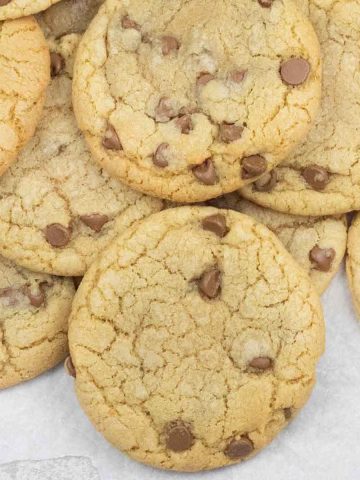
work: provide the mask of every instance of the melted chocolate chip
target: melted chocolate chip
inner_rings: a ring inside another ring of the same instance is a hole
[[[331,268],[334,258],[335,260],[336,253],[333,248],[320,248],[318,245],[312,248],[309,254],[309,257],[314,266],[315,269],[324,272],[328,272]]]
[[[122,145],[120,141],[119,137],[114,127],[110,124],[108,124],[104,136],[102,140],[102,144],[104,148],[111,150],[122,150]]]
[[[177,116],[177,112],[175,110],[169,97],[162,97],[159,101],[159,102],[155,110],[155,120],[160,123],[165,123]]]
[[[140,27],[139,24],[138,24],[128,16],[124,16],[122,20],[122,27],[125,29],[134,29],[140,31]]]
[[[207,297],[211,299],[217,297],[220,291],[221,283],[221,272],[217,269],[212,269],[212,270],[205,272],[201,277],[198,282],[198,287],[199,291]]]
[[[164,168],[168,166],[167,154],[169,148],[169,144],[165,143],[161,143],[158,147],[154,155],[153,156],[153,164],[160,168]]]
[[[201,164],[193,168],[193,172],[196,178],[202,183],[206,185],[214,185],[217,181],[217,177],[215,169],[213,162],[211,158],[210,158],[206,160]]]
[[[59,248],[66,246],[70,242],[71,236],[71,229],[60,224],[55,223],[48,225],[45,229],[45,237],[48,243],[54,247]]]
[[[58,53],[54,52],[51,52],[50,57],[51,62],[50,66],[51,72],[51,78],[55,77],[62,71],[65,66],[65,61],[62,55]]]
[[[38,308],[43,305],[45,301],[45,297],[44,286],[45,285],[41,284],[40,285],[37,293],[33,291],[28,287],[25,288],[25,293],[29,300],[31,305],[37,308]]]
[[[250,439],[246,436],[243,436],[239,439],[233,439],[229,442],[224,451],[225,455],[231,459],[235,460],[243,458],[247,456],[254,450],[254,446]]]
[[[221,238],[225,236],[227,234],[228,230],[226,223],[226,219],[224,215],[220,214],[214,214],[203,219],[202,222],[202,226],[204,230],[210,231],[214,233]]]
[[[271,368],[273,363],[271,358],[267,357],[256,357],[250,361],[249,365],[255,369],[264,370]]]
[[[251,155],[253,156],[245,157],[242,161],[242,168],[241,175],[243,179],[248,179],[256,177],[262,174],[266,171],[267,167],[267,162],[265,158],[260,155]]]
[[[222,123],[219,128],[219,132],[221,140],[225,143],[231,143],[241,138],[244,128],[243,126],[236,125],[234,124]]]
[[[258,0],[259,4],[263,7],[266,8],[270,8],[272,5],[274,0]]]
[[[271,170],[273,171],[268,172],[261,176],[258,180],[254,182],[254,189],[260,192],[268,192],[272,191],[276,184],[278,179],[276,170]]]
[[[193,128],[192,122],[191,115],[182,115],[176,119],[176,126],[180,129],[183,134],[189,134],[190,132]]]
[[[96,232],[100,232],[102,228],[109,220],[108,216],[96,213],[85,215],[80,216],[81,221],[90,228]]]
[[[306,167],[303,171],[302,175],[308,184],[315,190],[319,191],[324,190],[328,183],[330,179],[329,174],[323,167],[315,165]]]
[[[197,82],[197,86],[204,86],[210,82],[211,80],[215,79],[215,76],[209,73],[203,73],[198,77]]]
[[[164,56],[166,56],[176,51],[180,48],[180,45],[178,41],[175,37],[169,36],[163,36],[161,40],[162,42],[162,52]]]
[[[305,59],[301,58],[291,58],[281,64],[280,70],[280,74],[283,81],[286,85],[296,86],[300,85],[304,83],[308,77],[310,72],[310,64]]]
[[[231,81],[232,81],[235,83],[241,83],[244,79],[247,72],[246,70],[235,70],[231,72],[229,77]]]
[[[69,375],[75,378],[76,378],[76,371],[71,358],[69,355],[65,360],[64,365],[64,367],[66,371],[68,374]]]
[[[167,425],[165,430],[166,442],[166,447],[170,450],[177,452],[182,452],[188,450],[192,447],[194,442],[194,438],[189,425],[180,420],[175,421],[171,422]]]

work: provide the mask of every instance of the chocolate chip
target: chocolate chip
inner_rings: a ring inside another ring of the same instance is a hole
[[[220,214],[215,214],[207,217],[202,220],[202,226],[204,230],[210,231],[214,233],[221,238],[225,236],[228,232],[228,229],[226,223],[226,219],[224,215]]]
[[[155,119],[157,122],[164,123],[177,116],[177,113],[172,105],[171,100],[167,97],[162,97],[159,102],[155,110]]]
[[[327,272],[331,269],[332,263],[336,255],[335,249],[331,248],[320,248],[318,245],[312,248],[309,254],[309,257],[314,266],[315,269],[323,272]]]
[[[169,144],[165,143],[161,143],[158,147],[154,155],[153,156],[153,162],[157,167],[164,168],[168,166],[168,162],[166,158],[169,146]]]
[[[57,223],[48,225],[45,229],[45,237],[48,243],[54,247],[58,248],[66,246],[70,242],[71,236],[71,229]]]
[[[290,408],[284,408],[283,411],[285,419],[288,420],[292,417],[292,409]]]
[[[219,269],[212,269],[212,270],[205,272],[201,277],[198,282],[198,290],[202,293],[207,297],[212,299],[216,297],[219,293],[221,285],[221,275]]]
[[[230,80],[234,82],[235,83],[241,83],[244,79],[247,72],[246,70],[235,70],[230,73]]]
[[[308,184],[314,189],[319,191],[324,190],[328,183],[330,179],[329,174],[323,167],[315,165],[307,167],[303,170],[302,175],[305,179]]]
[[[180,129],[183,134],[189,134],[192,129],[193,129],[192,120],[190,115],[182,115],[176,119],[176,126]]]
[[[75,288],[77,290],[79,287],[83,278],[82,276],[75,276],[77,277],[72,277]]]
[[[10,3],[12,0],[0,0],[0,6],[4,6]]]
[[[26,287],[25,289],[25,293],[29,300],[31,305],[37,308],[44,304],[45,300],[44,286],[40,284],[38,292],[34,293],[35,292],[31,291],[30,287]]]
[[[163,36],[161,40],[162,42],[162,52],[164,56],[166,56],[179,49],[180,45],[178,41],[175,37],[169,36]]]
[[[273,363],[271,358],[267,357],[256,357],[250,361],[249,366],[253,367],[253,368],[261,370],[265,370],[271,368]]]
[[[63,56],[58,53],[54,52],[51,52],[50,56],[51,64],[50,68],[51,70],[51,77],[55,77],[62,71],[65,66],[65,61],[63,57]]]
[[[215,79],[215,76],[209,73],[203,73],[198,77],[197,82],[197,86],[204,86],[210,82],[211,80]]]
[[[114,127],[110,124],[108,124],[104,135],[102,140],[102,144],[106,149],[113,150],[122,150],[122,145],[120,141],[119,137]]]
[[[268,192],[272,191],[276,184],[278,179],[276,170],[271,170],[273,171],[267,172],[258,179],[258,180],[254,182],[254,189],[260,192]]]
[[[193,168],[193,172],[196,178],[201,182],[207,185],[214,185],[217,181],[217,177],[214,165],[211,159],[212,158],[209,158],[206,160],[201,164]]]
[[[254,450],[254,446],[250,439],[246,436],[243,436],[239,439],[232,439],[226,447],[224,451],[225,455],[231,459],[235,460],[240,459],[247,456]]]
[[[128,16],[124,16],[122,20],[122,27],[125,29],[134,29],[139,31],[140,29],[140,28],[139,24],[138,24]]]
[[[265,172],[267,168],[267,162],[265,158],[260,155],[252,155],[243,159],[242,164],[242,170],[241,175],[243,179],[248,179],[259,176]]]
[[[243,126],[239,126],[234,124],[222,123],[219,128],[220,137],[222,141],[226,143],[230,143],[235,141],[241,138],[244,128]]]
[[[86,225],[96,232],[100,232],[102,228],[109,220],[108,216],[96,213],[85,215],[80,216],[81,221]]]
[[[180,420],[176,420],[178,421],[171,422],[167,425],[165,430],[166,440],[166,447],[170,450],[177,452],[182,452],[188,450],[192,447],[194,442],[194,438],[189,425]]]
[[[258,0],[259,4],[263,7],[266,8],[270,8],[272,5],[274,0]]]
[[[76,378],[76,371],[71,358],[69,355],[65,360],[64,365],[64,367],[66,371],[68,374],[69,375],[75,378]]]
[[[305,59],[301,58],[291,58],[281,64],[280,70],[280,74],[283,82],[289,85],[297,86],[305,82],[309,75],[310,71],[310,65]]]

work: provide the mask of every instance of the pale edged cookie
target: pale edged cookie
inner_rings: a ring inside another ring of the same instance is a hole
[[[73,280],[69,279],[34,273],[26,269],[17,266],[12,262],[0,256],[0,388],[5,388],[33,378],[55,366],[64,359],[68,351],[67,333],[68,325],[68,320],[75,291]]]
[[[60,0],[0,0],[0,20],[13,19],[23,17],[37,13],[44,10],[56,3]]]
[[[30,17],[14,20],[0,22],[0,160],[0,176],[14,162],[20,150],[32,136],[40,119],[45,97],[46,88],[48,84],[50,68],[49,50],[42,32],[35,19]]]
[[[69,324],[69,346],[76,373],[76,390],[80,403],[96,427],[111,443],[134,459],[161,468],[188,471],[211,469],[237,462],[255,454],[269,443],[308,399],[316,378],[316,365],[324,346],[324,325],[319,299],[306,273],[300,268],[273,233],[249,217],[234,211],[195,206],[170,209],[153,215],[135,225],[112,243],[87,271],[75,297]]]
[[[359,72],[360,52],[359,48],[360,38],[360,2],[353,0],[302,0],[298,2],[308,12],[318,34],[323,54],[323,88],[322,103],[318,117],[305,142],[279,166],[274,171],[272,177],[268,174],[257,184],[244,188],[241,193],[249,199],[264,206],[288,213],[304,215],[324,215],[337,214],[360,209],[360,77]]]
[[[309,275],[318,293],[322,294],[329,285],[334,276],[338,272],[345,254],[347,242],[347,220],[345,215],[325,217],[308,217],[286,214],[268,209],[255,204],[242,198],[236,193],[231,193],[208,202],[213,206],[220,208],[230,208],[250,216],[270,229],[276,235],[296,261]]]
[[[21,265],[35,271],[58,275],[81,276],[99,252],[114,237],[140,219],[162,208],[162,201],[138,193],[108,176],[92,159],[81,133],[77,128],[71,104],[72,65],[74,55],[80,36],[76,34],[69,34],[57,39],[49,37],[51,52],[53,77],[48,90],[42,119],[33,138],[21,153],[18,160],[0,180],[0,253]]]
[[[139,191],[178,202],[194,202],[209,199],[234,190],[254,180],[280,162],[306,136],[319,105],[321,85],[321,67],[318,41],[312,25],[291,0],[258,1],[254,0],[212,2],[210,9],[207,0],[175,0],[171,3],[153,0],[144,5],[142,0],[124,1],[108,0],[101,8],[83,38],[78,52],[74,74],[74,107],[78,122],[97,161],[112,175]]]
[[[348,282],[351,290],[353,302],[358,315],[360,318],[360,215],[358,212],[353,220],[349,229],[347,251],[347,260],[346,265]]]

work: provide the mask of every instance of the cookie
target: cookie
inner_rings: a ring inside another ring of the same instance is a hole
[[[276,235],[296,261],[309,275],[318,293],[322,295],[340,268],[345,254],[347,241],[347,221],[345,215],[336,217],[308,217],[285,214],[261,207],[240,197],[237,193],[232,193],[211,201],[211,205],[220,208],[233,209],[247,215],[264,224]]]
[[[113,176],[139,191],[178,202],[194,202],[216,197],[255,180],[283,160],[308,132],[318,107],[321,87],[321,71],[318,40],[309,21],[290,0],[259,1],[253,0],[213,2],[210,9],[206,0],[175,0],[171,3],[151,0],[144,9],[142,0],[127,2],[109,0],[101,9],[84,36],[77,57],[74,76],[74,106],[78,122],[97,161]]]
[[[96,427],[110,442],[136,460],[161,468],[190,471],[216,468],[237,462],[255,454],[270,442],[307,400],[315,381],[315,367],[324,346],[324,327],[319,299],[306,274],[296,263],[273,233],[249,217],[234,211],[203,207],[181,207],[160,212],[140,222],[114,241],[94,263],[85,276],[75,298],[69,324],[69,344],[76,375],[76,388],[80,403]]]
[[[348,282],[352,293],[353,302],[356,310],[360,318],[360,253],[359,249],[360,227],[360,215],[358,212],[353,221],[349,230],[348,238],[347,253],[347,260],[346,265]]]
[[[112,178],[93,162],[85,141],[77,128],[71,105],[72,64],[80,34],[69,34],[56,39],[50,37],[53,78],[49,87],[43,116],[34,137],[21,153],[16,163],[0,181],[0,253],[21,265],[35,271],[58,275],[81,276],[99,252],[117,235],[140,219],[162,208],[162,201],[135,192]]]
[[[0,388],[5,388],[35,377],[56,365],[63,360],[68,350],[67,339],[68,318],[75,290],[72,280],[41,274],[37,274],[17,266],[12,262],[0,256],[0,335],[1,339],[0,350]]]
[[[358,72],[360,54],[358,46],[360,41],[360,3],[354,0],[300,0],[299,4],[308,11],[317,31],[321,43],[323,55],[323,95],[320,113],[306,141],[284,162],[270,174],[266,174],[259,182],[242,190],[242,195],[259,204],[284,212],[303,215],[325,215],[336,214],[360,209],[360,107],[358,100],[360,96],[360,78]]]
[[[44,10],[56,3],[60,0],[0,0],[0,20],[13,19],[30,15],[37,13]]]
[[[20,150],[32,136],[40,118],[44,102],[46,89],[49,79],[49,51],[43,35],[35,19],[31,18],[25,18],[17,20],[1,22],[0,45],[0,83],[1,87],[0,96],[0,176],[13,163]]]

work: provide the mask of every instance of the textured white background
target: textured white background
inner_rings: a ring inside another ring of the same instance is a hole
[[[186,480],[190,479],[233,480],[360,480],[360,326],[355,317],[343,271],[335,280],[323,298],[327,328],[327,348],[318,368],[318,383],[309,402],[303,411],[275,441],[272,445],[254,459],[239,466],[195,475],[161,472],[132,462],[109,445],[93,428],[79,407],[73,389],[73,380],[66,375],[61,367],[31,382],[0,392],[0,480],[98,480],[97,470],[101,480]],[[19,460],[36,460],[70,456],[87,458],[70,458],[42,463],[26,463],[2,465]]]

